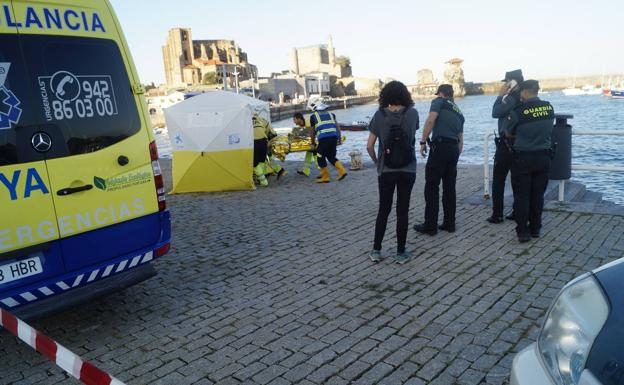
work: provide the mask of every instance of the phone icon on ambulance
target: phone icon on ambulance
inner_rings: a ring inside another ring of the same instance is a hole
[[[51,77],[50,81],[50,85],[53,92],[57,99],[62,100],[68,100],[72,101],[78,98],[79,94],[80,96],[81,88],[80,83],[77,77],[73,74],[69,72],[65,71],[58,71]]]

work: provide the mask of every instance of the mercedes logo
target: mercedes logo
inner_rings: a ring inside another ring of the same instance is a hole
[[[44,132],[40,132],[32,135],[31,141],[33,148],[38,152],[43,153],[49,151],[52,145],[52,141],[50,136]]]

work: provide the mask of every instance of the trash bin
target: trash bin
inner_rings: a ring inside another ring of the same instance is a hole
[[[555,147],[555,152],[551,164],[549,175],[549,180],[567,180],[571,178],[572,143],[572,126],[568,124],[567,120],[573,118],[573,115],[569,114],[555,114],[555,124],[552,133],[552,141]]]

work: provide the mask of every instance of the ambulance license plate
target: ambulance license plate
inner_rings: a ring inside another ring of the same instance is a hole
[[[43,273],[43,268],[39,257],[33,257],[24,260],[0,266],[0,284],[3,284],[38,274]]]

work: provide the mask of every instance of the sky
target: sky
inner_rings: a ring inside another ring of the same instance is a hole
[[[500,80],[505,71],[521,68],[527,78],[614,74],[624,74],[624,28],[620,27],[624,16],[622,0],[567,1],[557,0],[529,0],[517,1],[485,0],[405,1],[333,0],[300,1],[262,0],[213,1],[209,0],[111,0],[127,39],[142,82],[164,83],[164,70],[161,49],[169,29],[177,27],[191,27],[193,39],[233,39],[248,55],[249,61],[257,66],[261,77],[288,68],[288,53],[291,48],[317,44],[326,44],[331,33],[337,55],[350,57],[354,76],[378,78],[393,78],[408,83],[415,83],[418,69],[430,68],[440,80],[445,67],[444,62],[454,57],[462,58],[466,81],[478,82]]]

